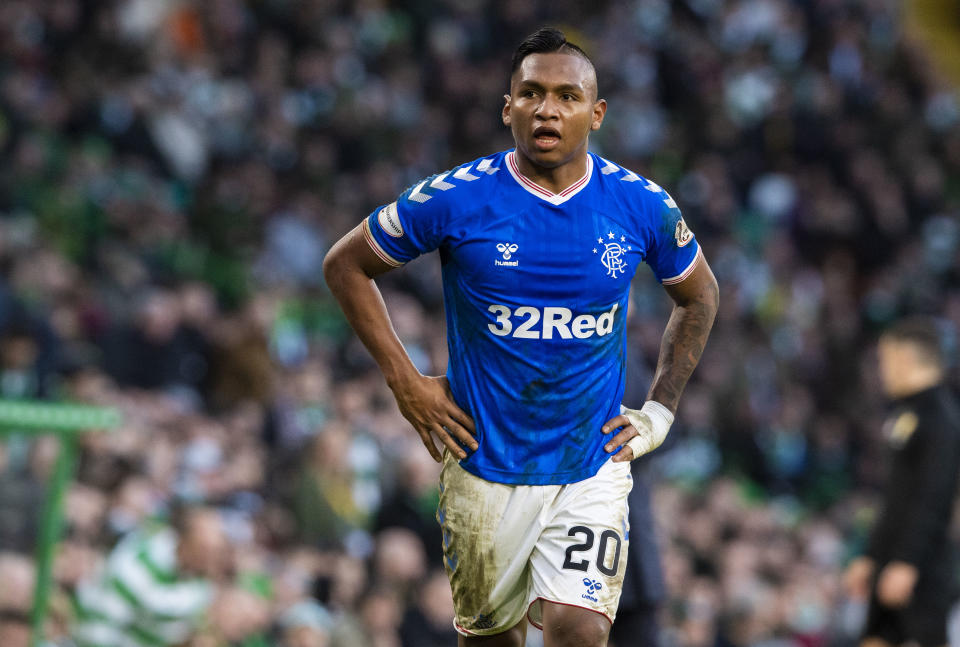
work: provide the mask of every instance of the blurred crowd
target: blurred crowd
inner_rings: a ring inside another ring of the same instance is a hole
[[[651,463],[668,590],[664,611],[665,643],[680,647],[848,644],[857,629],[859,607],[840,594],[839,573],[870,521],[882,468],[884,404],[874,375],[875,332],[902,313],[940,316],[947,336],[960,322],[960,102],[905,31],[896,0],[598,0],[594,2],[250,0],[4,0],[0,8],[0,397],[69,399],[119,408],[125,421],[117,431],[84,434],[77,475],[67,497],[67,534],[57,556],[50,641],[68,646],[74,591],[98,574],[117,540],[184,503],[214,507],[228,543],[227,565],[210,577],[216,592],[190,646],[425,647],[454,644],[452,609],[435,522],[437,468],[399,413],[373,362],[349,332],[323,284],[320,265],[327,247],[368,213],[423,177],[513,144],[499,117],[513,47],[543,23],[561,27],[593,57],[609,113],[591,148],[671,190],[703,246],[721,285],[721,309],[708,349],[682,401],[675,430]],[[37,518],[57,441],[13,434],[0,443],[0,645],[24,646]],[[438,261],[429,255],[380,281],[396,329],[422,372],[443,372],[446,362]],[[642,402],[670,303],[646,269],[635,283],[630,324],[634,403]]]

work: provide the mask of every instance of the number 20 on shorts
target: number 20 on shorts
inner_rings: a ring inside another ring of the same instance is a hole
[[[596,566],[601,573],[607,576],[613,576],[617,574],[621,552],[621,539],[618,533],[610,529],[606,529],[601,533],[596,556]],[[585,526],[572,526],[568,532],[568,536],[575,537],[583,536],[583,542],[569,546],[565,552],[565,560],[561,568],[586,572],[589,566],[589,559],[574,559],[577,553],[590,551],[594,545],[595,535],[593,530]],[[606,565],[608,551],[613,541],[613,555],[611,567]]]

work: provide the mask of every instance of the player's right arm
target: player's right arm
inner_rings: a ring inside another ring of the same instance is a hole
[[[374,278],[394,267],[377,255],[365,238],[362,223],[338,241],[326,255],[323,265],[325,280],[352,328],[376,361],[395,397],[402,415],[412,424],[433,458],[439,462],[442,456],[433,440],[434,436],[459,459],[467,455],[455,439],[474,450],[479,446],[473,435],[475,431],[473,420],[454,402],[446,376],[431,377],[422,375],[411,361],[395,331]]]

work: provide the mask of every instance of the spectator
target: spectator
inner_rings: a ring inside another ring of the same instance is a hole
[[[210,360],[206,342],[193,327],[187,327],[182,320],[181,305],[174,293],[158,290],[144,296],[136,311],[135,319],[130,325],[122,326],[106,344],[106,362],[109,373],[120,385],[144,389],[166,390],[184,399],[185,404],[195,409],[201,407],[202,387]]]
[[[332,622],[329,613],[321,606],[311,601],[303,601],[288,609],[281,617],[279,623],[281,631],[280,638],[282,647],[328,647],[330,643],[330,627]]]
[[[0,591],[0,612],[10,614],[11,622],[15,623],[17,613],[26,616],[29,612],[32,605],[36,574],[30,558],[21,554],[5,552],[0,554],[0,573],[5,584]]]
[[[171,527],[145,525],[124,537],[107,559],[102,570],[95,579],[82,582],[77,586],[77,621],[71,632],[78,645],[124,645],[145,640],[158,645],[178,645],[190,637],[214,599],[214,584],[224,577],[230,566],[222,523],[215,510],[192,507],[178,512]],[[222,610],[230,606],[220,598],[217,609]]]
[[[390,528],[404,528],[414,533],[427,553],[427,563],[431,565],[442,563],[442,542],[437,535],[436,512],[439,501],[439,493],[437,488],[438,468],[425,452],[411,451],[404,456],[399,479],[391,497],[387,499],[379,509],[374,528],[379,534]]]
[[[406,612],[400,627],[400,634],[403,647],[446,647],[453,644],[457,639],[457,634],[450,620],[454,612],[448,581],[445,574],[438,568],[428,574],[417,598],[417,604]]]
[[[30,626],[26,615],[21,613],[16,613],[8,611],[0,611],[0,643],[8,647],[29,647],[31,643],[30,636]]]
[[[209,614],[209,626],[199,634],[199,639],[208,636],[212,637],[220,644],[231,645],[266,645],[263,634],[270,624],[270,610],[268,602],[262,597],[253,592],[235,587],[229,587],[219,593],[211,606]]]
[[[307,543],[331,547],[344,545],[353,532],[366,528],[366,513],[356,499],[356,481],[349,454],[350,448],[350,434],[342,424],[331,423],[314,439],[304,464],[297,495],[296,509],[301,527],[302,538]]]

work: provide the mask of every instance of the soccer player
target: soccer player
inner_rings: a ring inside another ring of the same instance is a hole
[[[670,427],[682,391],[704,348],[718,305],[718,287],[699,246],[672,198],[655,183],[588,151],[589,133],[600,128],[608,105],[599,97],[595,69],[586,54],[556,29],[542,29],[524,40],[516,51],[501,120],[510,127],[517,147],[478,159],[417,183],[392,203],[378,209],[332,247],[323,265],[327,282],[354,330],[378,363],[403,415],[414,427],[434,459],[443,462],[438,520],[441,526],[445,565],[452,588],[460,645],[520,646],[525,641],[526,619],[543,628],[546,647],[605,645],[616,610],[628,551],[627,496],[631,486],[630,460],[659,446]],[[415,368],[394,331],[373,278],[435,248],[439,250],[448,330],[449,363],[446,376],[424,376]],[[631,279],[640,262],[648,263],[675,303],[663,339],[653,384],[641,409],[622,408],[626,350],[625,321]]]
[[[909,644],[930,647],[948,644],[947,619],[956,593],[954,551],[948,534],[960,468],[960,406],[950,388],[943,383],[945,362],[938,327],[928,318],[909,318],[897,323],[882,334],[878,348],[880,384],[895,405],[884,429],[892,455],[888,480],[884,489],[882,511],[871,534],[866,554],[852,561],[845,574],[845,585],[853,598],[869,599],[869,611],[860,647],[880,647]]]

